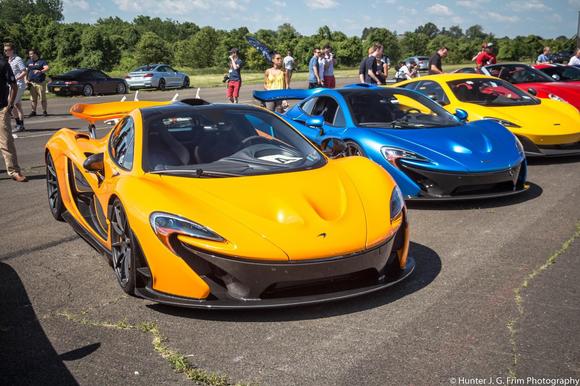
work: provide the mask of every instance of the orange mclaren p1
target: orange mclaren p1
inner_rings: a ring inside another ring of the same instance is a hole
[[[108,257],[119,284],[125,292],[158,302],[187,307],[214,308],[257,308],[289,306],[348,298],[385,288],[407,277],[414,270],[414,260],[408,256],[409,235],[403,198],[393,179],[379,166],[364,157],[330,158],[342,150],[341,143],[327,144],[325,151],[318,149],[281,117],[258,107],[211,104],[198,99],[176,102],[121,102],[74,105],[70,113],[88,121],[91,133],[87,134],[65,128],[54,134],[46,145],[47,188],[50,210],[57,220],[65,220],[93,247]],[[118,119],[115,126],[102,138],[95,138],[95,122]],[[311,126],[322,126],[321,120],[311,119]]]

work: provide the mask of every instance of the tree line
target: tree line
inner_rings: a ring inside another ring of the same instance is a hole
[[[63,23],[62,0],[0,0],[0,37],[17,45],[20,55],[24,57],[28,48],[37,48],[45,59],[51,63],[52,73],[62,72],[73,68],[88,67],[109,70],[128,71],[142,64],[161,62],[183,67],[220,71],[227,66],[228,50],[233,47],[239,48],[247,70],[263,70],[269,66],[259,53],[247,44],[245,37],[251,35],[284,55],[290,49],[300,68],[305,69],[314,47],[321,47],[328,43],[332,46],[341,67],[357,66],[371,44],[376,41],[385,45],[385,53],[393,62],[414,55],[429,55],[442,45],[449,48],[448,63],[468,62],[480,49],[482,42],[494,42],[497,48],[498,59],[502,61],[530,61],[538,55],[544,46],[550,46],[553,52],[561,50],[573,50],[576,44],[575,37],[560,36],[554,39],[545,39],[536,35],[510,37],[496,37],[493,33],[484,31],[483,26],[475,25],[464,30],[458,26],[440,28],[429,22],[401,35],[386,28],[372,27],[363,29],[361,36],[348,36],[340,31],[333,31],[327,26],[321,26],[314,35],[302,35],[289,23],[282,24],[276,30],[262,29],[252,32],[245,27],[228,30],[216,29],[210,26],[201,27],[192,22],[184,22],[139,15],[130,22],[117,17],[100,18],[95,24],[79,23]]]

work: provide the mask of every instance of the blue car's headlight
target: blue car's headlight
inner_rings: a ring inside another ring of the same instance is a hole
[[[402,213],[405,204],[402,192],[398,186],[395,186],[392,193],[391,197],[390,208],[390,217],[391,222],[397,219]]]
[[[208,228],[189,220],[171,214],[160,212],[155,212],[150,215],[150,223],[155,233],[158,237],[171,251],[175,252],[171,244],[171,237],[175,235],[183,235],[195,238],[219,242],[224,242],[225,239]]]
[[[398,167],[396,163],[397,159],[405,159],[425,162],[429,162],[428,159],[416,153],[402,149],[386,146],[381,147],[381,152],[387,161],[397,167]]]

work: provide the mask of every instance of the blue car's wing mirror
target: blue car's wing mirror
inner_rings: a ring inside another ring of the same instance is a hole
[[[455,113],[454,115],[461,121],[466,121],[468,117],[468,112],[462,109],[457,108]]]

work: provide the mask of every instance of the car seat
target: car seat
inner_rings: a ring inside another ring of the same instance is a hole
[[[148,150],[147,159],[150,170],[162,170],[169,166],[180,166],[190,164],[191,156],[189,150],[173,136],[162,122],[150,126],[148,138]]]

